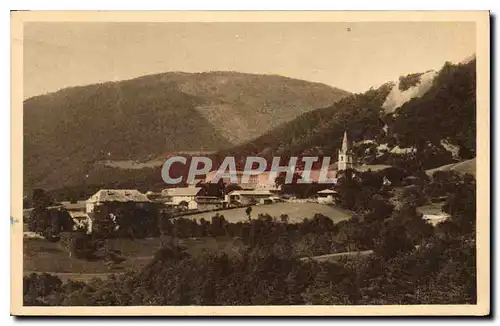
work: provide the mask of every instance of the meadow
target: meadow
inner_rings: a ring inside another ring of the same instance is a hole
[[[347,211],[332,205],[327,205],[311,202],[307,202],[287,202],[263,205],[252,206],[251,218],[257,218],[259,214],[266,214],[278,218],[283,214],[288,215],[288,221],[291,223],[298,223],[302,222],[304,218],[311,218],[316,214],[321,214],[331,218],[336,223],[343,220],[349,219],[350,215]],[[230,223],[234,223],[248,221],[248,217],[246,213],[246,208],[237,208],[229,210],[217,212],[221,215]],[[207,212],[198,214],[183,216],[185,218],[200,220],[203,218],[208,221],[216,214],[213,212]]]

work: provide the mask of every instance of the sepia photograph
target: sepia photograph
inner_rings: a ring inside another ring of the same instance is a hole
[[[17,315],[486,315],[490,314],[490,83],[489,12],[141,12],[32,12],[12,12],[12,112],[11,313]]]

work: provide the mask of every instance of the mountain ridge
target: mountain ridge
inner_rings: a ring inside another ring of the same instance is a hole
[[[327,85],[274,75],[247,74],[234,72],[175,73],[168,72],[118,81],[71,87],[47,94],[29,98],[24,101],[24,145],[25,187],[41,187],[64,186],[68,182],[84,182],[84,178],[97,162],[105,160],[133,160],[146,161],[159,158],[173,152],[186,151],[212,151],[231,147],[257,137],[267,131],[284,122],[292,120],[301,113],[331,104],[350,93]]]
[[[335,155],[340,145],[345,129],[354,142],[372,141],[372,144],[364,144],[357,149],[357,156],[366,163],[379,164],[393,164],[407,167],[408,161],[414,160],[412,168],[428,169],[462,160],[470,159],[475,156],[475,98],[476,62],[473,58],[457,64],[445,63],[439,71],[434,70],[402,76],[396,81],[389,81],[377,88],[372,88],[364,93],[353,94],[340,100],[329,107],[307,112],[254,140],[230,150],[242,156],[259,155],[272,156]],[[415,149],[397,153],[394,148]],[[386,153],[379,153],[380,146],[387,147]],[[417,152],[418,159],[411,157],[411,152]],[[440,159],[432,159],[433,154]],[[224,150],[221,155],[228,154]]]

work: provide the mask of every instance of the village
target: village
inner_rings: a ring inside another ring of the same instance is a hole
[[[86,200],[63,201],[47,208],[51,210],[62,211],[69,214],[73,223],[73,230],[83,230],[88,234],[93,233],[94,217],[96,208],[105,208],[109,215],[109,219],[114,219],[118,210],[123,209],[135,208],[167,212],[170,218],[187,217],[193,219],[209,218],[214,214],[223,214],[227,211],[231,212],[228,216],[234,215],[235,209],[253,206],[262,206],[277,207],[276,214],[288,214],[292,211],[300,212],[296,219],[298,223],[303,217],[301,209],[296,208],[306,204],[315,206],[309,206],[304,210],[308,211],[313,207],[313,213],[336,213],[345,216],[353,215],[337,207],[339,196],[336,186],[337,177],[347,170],[366,171],[381,171],[391,167],[387,165],[361,165],[357,164],[352,151],[352,145],[345,131],[340,151],[338,151],[338,161],[328,167],[327,176],[333,183],[321,185],[317,190],[307,196],[298,199],[292,188],[291,193],[284,192],[283,186],[267,172],[255,173],[243,182],[245,173],[241,170],[234,173],[239,183],[232,183],[235,179],[223,178],[217,183],[212,182],[216,176],[216,171],[208,172],[204,180],[197,180],[197,184],[190,184],[186,186],[166,188],[160,192],[148,191],[144,193],[136,189],[101,189]],[[447,216],[440,212],[428,212],[423,218],[434,224],[445,220]],[[322,173],[319,169],[308,171],[310,182],[317,185]],[[209,195],[206,185],[220,185],[222,181],[222,188],[218,190],[218,195]],[[390,187],[391,183],[385,176],[382,182],[384,186]],[[25,217],[28,218],[32,209],[25,209]],[[318,208],[318,205],[326,205],[333,210]],[[33,232],[27,231],[24,236],[36,236]],[[261,211],[264,213],[274,212],[274,209]],[[238,222],[242,217],[236,217],[232,222]],[[406,182],[411,184],[411,176]]]
[[[236,171],[237,184],[231,183],[229,178],[223,178],[224,188],[220,190],[219,196],[209,196],[204,185],[213,184],[213,180],[216,176],[216,171],[210,171],[203,180],[197,180],[197,184],[191,184],[187,186],[166,188],[159,192],[148,191],[144,193],[136,189],[101,189],[86,200],[68,201],[63,201],[58,204],[48,208],[67,212],[73,221],[75,230],[85,230],[88,234],[92,233],[94,212],[96,207],[106,207],[111,214],[121,208],[129,208],[133,206],[140,208],[151,207],[171,213],[172,217],[188,216],[195,217],[199,214],[210,212],[218,212],[222,213],[226,210],[257,205],[267,205],[281,203],[289,203],[302,204],[306,202],[327,205],[334,205],[337,197],[337,192],[333,189],[336,184],[329,184],[309,198],[299,199],[293,194],[285,194],[281,191],[282,186],[277,184],[275,178],[270,177],[270,171],[251,175],[246,182],[242,182],[244,171]],[[338,171],[342,171],[352,167],[353,161],[350,145],[345,132],[342,148],[339,152],[339,161],[328,170],[328,176],[334,179]],[[313,182],[318,182],[320,170],[312,170],[309,176]],[[24,209],[27,218],[31,209]]]

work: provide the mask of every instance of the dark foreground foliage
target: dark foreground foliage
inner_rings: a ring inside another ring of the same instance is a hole
[[[229,258],[226,254],[207,254],[200,257],[191,257],[178,247],[165,248],[158,252],[149,265],[140,272],[114,276],[105,281],[96,280],[88,284],[70,281],[63,286],[58,278],[34,274],[24,279],[25,305],[68,305],[72,306],[95,305],[125,306],[130,305],[292,305],[315,304],[443,304],[452,303],[456,304],[475,303],[475,240],[469,236],[450,239],[434,237],[424,246],[389,257],[377,255],[364,259],[357,259],[341,263],[320,263],[279,256],[259,247],[241,253],[241,256]]]
[[[451,175],[444,180],[438,177],[424,187],[427,193],[441,194],[446,188],[447,198],[443,209],[451,215],[450,219],[434,227],[425,222],[415,208],[422,194],[412,190],[403,192],[401,206],[394,210],[379,192],[364,208],[361,215],[336,224],[320,215],[298,224],[288,224],[284,216],[280,220],[265,216],[237,225],[225,222],[221,218],[215,230],[208,229],[206,236],[217,236],[217,232],[243,238],[245,245],[243,249],[233,254],[208,252],[192,256],[183,248],[172,243],[159,250],[149,264],[140,270],[121,274],[111,274],[107,280],[94,280],[87,283],[69,281],[63,284],[59,278],[46,274],[25,276],[23,289],[25,305],[99,306],[160,305],[354,305],[387,304],[476,304],[475,180],[469,176]],[[363,250],[372,249],[371,254],[343,256],[326,261],[304,258],[312,256],[338,252]]]

